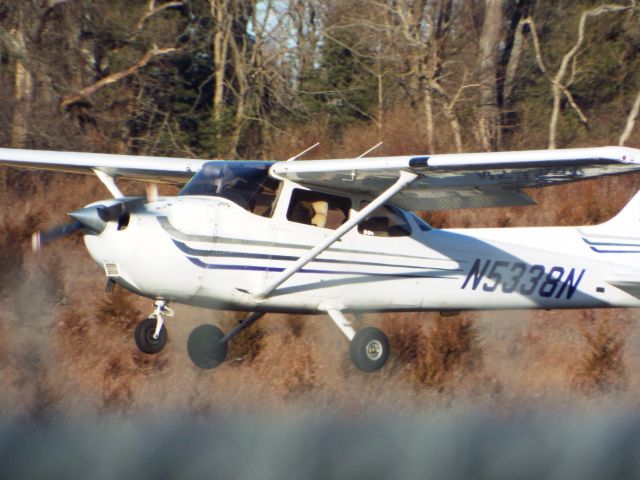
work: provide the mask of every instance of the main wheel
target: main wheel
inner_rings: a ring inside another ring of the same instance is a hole
[[[139,322],[136,327],[134,333],[135,342],[139,350],[144,353],[151,354],[158,354],[164,347],[167,340],[167,331],[164,324],[161,329],[158,338],[154,338],[157,320],[154,318],[148,318]]]
[[[188,354],[193,363],[200,368],[205,369],[211,369],[216,367],[222,363],[225,359],[227,354],[228,348],[227,342],[220,341],[224,337],[224,333],[217,326],[205,324],[194,329],[189,336],[187,344],[187,348]]]
[[[349,350],[351,359],[354,365],[359,369],[366,372],[371,372],[379,370],[385,365],[388,359],[390,349],[388,339],[382,331],[373,327],[367,327],[358,331],[353,338],[350,344]]]

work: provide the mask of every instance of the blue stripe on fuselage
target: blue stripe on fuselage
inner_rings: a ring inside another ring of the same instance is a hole
[[[431,275],[424,273],[390,273],[346,271],[311,269],[306,269],[302,268],[299,273],[323,274],[346,275],[378,276],[383,277],[410,278],[432,278],[453,279],[458,277],[435,275]],[[206,263],[199,259],[194,257],[187,256],[187,259],[200,268],[209,269],[234,270],[260,271],[280,273],[286,268],[278,267],[270,267],[251,265],[240,265],[214,264]]]

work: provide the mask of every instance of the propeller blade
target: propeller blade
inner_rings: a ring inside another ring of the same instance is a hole
[[[70,223],[59,225],[47,230],[36,232],[32,234],[32,251],[39,251],[48,244],[61,237],[70,235],[84,228],[82,223],[75,221]]]
[[[86,228],[97,234],[102,233],[109,221],[117,220],[123,215],[127,213],[135,207],[148,201],[147,197],[131,197],[108,206],[96,205],[79,209],[68,214],[74,221],[66,224],[60,225],[44,231],[35,232],[32,236],[32,250],[39,251],[46,245],[59,238],[74,233],[79,230]],[[152,190],[149,196],[153,196]]]

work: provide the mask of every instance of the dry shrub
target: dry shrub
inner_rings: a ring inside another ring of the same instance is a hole
[[[427,340],[422,330],[420,320],[392,320],[388,319],[384,321],[383,329],[388,336],[392,353],[395,358],[395,364],[403,365],[413,379],[420,385],[424,385],[429,375],[429,370],[427,362]]]
[[[134,368],[132,373],[145,376],[154,373],[158,373],[164,371],[169,362],[168,357],[161,355],[151,355],[143,353],[136,349],[132,354],[132,360]]]
[[[482,356],[477,329],[471,319],[463,316],[455,317],[437,317],[428,335],[427,346],[428,362],[430,366],[429,373],[429,382],[433,385],[441,385],[457,375],[463,375],[479,367],[481,363]]]
[[[106,325],[110,325],[120,330],[130,331],[141,318],[142,313],[135,307],[132,294],[121,288],[116,288],[113,292],[100,302],[96,316],[100,323]]]
[[[77,340],[84,339],[88,334],[90,330],[90,326],[87,317],[79,313],[73,308],[66,308],[60,311],[58,324],[61,334],[70,336],[72,340],[72,344],[77,344]]]
[[[58,412],[59,406],[62,396],[58,390],[50,384],[52,382],[46,381],[35,382],[32,402],[27,406],[27,411],[30,421],[34,421],[40,423],[48,423],[53,420]]]
[[[421,216],[426,222],[434,228],[440,229],[450,227],[450,214],[446,211],[442,211],[434,210],[436,211],[431,211],[426,214]]]
[[[227,357],[230,365],[251,364],[260,353],[264,346],[265,331],[259,320],[241,332],[228,342],[228,353]],[[231,318],[223,323],[223,331],[227,333],[237,326],[239,322],[246,318],[245,313],[240,316],[234,315],[235,318]]]
[[[285,399],[292,400],[312,391],[316,384],[316,369],[313,360],[309,351],[305,351],[303,355],[297,357],[294,362],[291,369],[291,376],[286,379],[284,385],[286,391],[285,395]]]
[[[510,216],[505,212],[501,212],[496,221],[497,225],[495,226],[499,228],[504,228],[508,227],[512,225],[512,221]]]
[[[163,372],[169,364],[169,357],[161,355],[150,355],[142,353],[136,349],[129,354],[130,350],[112,354],[102,369],[102,390],[100,412],[116,412],[121,413],[130,410],[136,399],[135,386],[139,384],[144,377]]]
[[[589,350],[584,354],[578,365],[573,381],[575,387],[584,393],[589,394],[601,392],[619,391],[626,388],[628,379],[627,370],[623,361],[623,354],[625,342],[623,334],[619,328],[611,328],[609,322],[600,322],[594,332],[585,329],[582,333],[588,345]]]
[[[14,222],[6,219],[0,226],[0,289],[6,292],[7,288],[10,284],[15,282],[16,277],[19,277],[22,272],[24,257],[25,247],[28,243],[32,233],[37,229],[37,218],[38,214],[28,214],[18,221]]]
[[[300,338],[302,335],[304,329],[305,321],[304,317],[301,315],[288,315],[286,318],[286,322],[288,327],[291,334],[294,338]]]
[[[121,412],[131,407],[134,400],[133,390],[131,384],[131,377],[121,357],[117,356],[109,359],[103,373],[102,390],[102,404],[100,408],[101,412],[111,412],[116,411]]]
[[[427,335],[424,334],[418,321],[401,322],[395,321],[386,323],[392,328],[386,328],[393,349],[399,362],[406,365],[407,370],[417,386],[424,386],[432,388],[441,388],[446,384],[469,373],[480,366],[482,357],[477,330],[471,319],[461,316],[455,318],[449,317],[437,317]]]

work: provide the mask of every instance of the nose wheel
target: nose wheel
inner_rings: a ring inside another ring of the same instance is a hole
[[[167,305],[166,301],[159,299],[154,304],[156,308],[151,316],[139,322],[136,327],[134,333],[134,338],[137,348],[142,352],[148,354],[157,354],[163,349],[167,341],[167,331],[164,325],[164,316],[173,316],[174,312]]]
[[[136,327],[134,333],[134,337],[136,345],[141,352],[148,354],[158,354],[164,347],[167,340],[167,329],[163,326],[161,327],[159,335],[156,338],[155,334],[157,321],[156,318],[150,317],[139,322]]]

